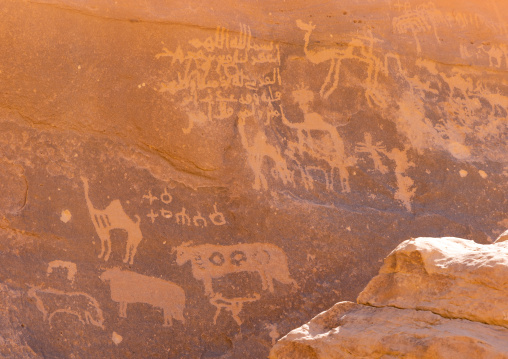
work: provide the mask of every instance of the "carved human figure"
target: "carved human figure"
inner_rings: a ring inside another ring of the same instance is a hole
[[[349,175],[347,168],[353,162],[351,158],[346,157],[343,140],[338,133],[336,127],[323,120],[323,117],[319,114],[310,110],[310,104],[313,102],[314,96],[313,92],[303,87],[293,91],[293,96],[294,100],[299,106],[304,115],[304,121],[299,123],[290,122],[285,116],[282,110],[282,122],[287,126],[297,130],[297,139],[298,137],[297,149],[302,157],[305,153],[312,158],[326,161],[331,168],[329,189],[333,191],[333,169],[338,170],[343,192],[350,192]],[[323,137],[314,137],[316,132],[320,133]]]
[[[386,149],[382,142],[373,143],[371,134],[365,131],[364,136],[365,142],[357,144],[356,150],[357,152],[366,153],[370,154],[374,164],[376,170],[384,174],[388,173],[388,167],[383,164],[381,158],[380,153],[383,153]]]
[[[395,162],[395,173],[397,184],[397,190],[395,194],[394,198],[402,202],[408,211],[411,211],[411,201],[416,191],[416,187],[414,187],[414,181],[410,177],[405,175],[406,171],[411,167],[414,167],[414,163],[409,161],[407,155],[407,150],[401,150],[397,148],[393,148],[391,151],[383,151],[384,154],[391,160]]]
[[[185,324],[185,319],[183,313],[185,306],[185,292],[181,287],[172,282],[157,278],[147,276],[115,267],[115,268],[105,270],[100,277],[101,280],[109,282],[111,291],[111,299],[119,304],[119,317],[127,318],[127,305],[130,303],[145,303],[163,309],[164,322],[163,326],[171,326],[173,318]]]
[[[84,188],[86,201],[91,219],[94,225],[96,232],[100,239],[101,243],[101,251],[98,257],[100,258],[104,257],[105,262],[109,259],[111,252],[111,243],[110,232],[115,229],[120,229],[127,232],[126,253],[123,262],[133,264],[133,260],[138,246],[142,239],[142,233],[140,229],[140,217],[135,214],[136,221],[133,221],[125,212],[119,200],[114,200],[103,210],[95,208],[89,197],[89,186],[87,178],[81,177]]]
[[[268,143],[267,137],[263,129],[259,129],[257,125],[253,125],[254,133],[251,138],[248,137],[246,129],[246,123],[247,121],[245,113],[240,113],[238,117],[238,129],[240,136],[241,142],[247,153],[247,161],[254,174],[254,181],[253,188],[257,190],[268,190],[268,183],[263,171],[263,166],[265,158],[271,159],[276,170],[283,182],[285,184],[289,183],[293,177],[287,166],[286,161],[278,148]]]

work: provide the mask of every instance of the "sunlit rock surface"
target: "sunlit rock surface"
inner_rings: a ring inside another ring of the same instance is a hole
[[[391,307],[376,308],[349,302],[340,302],[329,310],[319,315],[303,326],[292,331],[277,343],[271,352],[270,359],[322,359],[361,358],[426,358],[430,359],[445,358],[459,359],[472,358],[508,358],[508,329],[460,319],[447,319],[431,312],[409,309],[399,309]]]
[[[389,306],[422,310],[427,310],[445,317],[463,319],[508,327],[508,247],[508,243],[502,242],[489,245],[480,245],[468,240],[457,238],[418,238],[401,243],[387,258],[378,276],[372,279],[358,297],[358,303],[375,306]]]
[[[0,0],[0,284],[7,303],[3,312],[0,353],[17,350],[21,357],[78,358],[82,357],[263,358],[279,338],[340,300],[353,301],[382,266],[383,260],[400,242],[412,237],[463,237],[482,245],[494,242],[508,227],[507,200],[508,4],[501,1],[363,1],[319,2],[303,0],[281,2],[216,1],[205,6],[199,1]]]
[[[270,353],[270,359],[311,358],[321,359],[358,358],[508,358],[507,304],[508,290],[506,275],[508,253],[504,243],[485,245],[480,245],[464,239],[446,238],[418,238],[404,241],[386,258],[378,276],[372,279],[358,297],[357,304],[350,302],[339,302],[304,325],[290,332],[273,347]]]

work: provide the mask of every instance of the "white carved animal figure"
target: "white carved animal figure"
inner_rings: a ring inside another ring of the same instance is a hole
[[[260,299],[260,295],[255,292],[254,297],[240,298],[227,298],[223,297],[221,293],[217,293],[210,299],[210,303],[216,307],[217,309],[213,319],[215,325],[223,308],[231,312],[233,318],[238,325],[241,325],[243,322],[239,316],[243,308],[243,304],[247,302],[254,302]]]
[[[112,300],[119,303],[119,317],[127,318],[127,303],[146,303],[163,310],[164,323],[163,326],[171,326],[173,317],[185,324],[183,313],[185,306],[185,293],[183,289],[174,283],[160,279],[117,268],[112,268],[103,272],[99,279],[105,281],[109,281]]]
[[[116,229],[120,229],[127,232],[127,236],[126,253],[123,262],[133,264],[133,260],[138,246],[142,239],[142,234],[140,228],[140,217],[135,215],[137,221],[133,221],[125,212],[119,200],[113,200],[103,211],[94,207],[89,197],[89,187],[87,178],[81,177],[83,182],[86,200],[92,222],[101,241],[101,253],[97,256],[100,258],[104,257],[104,260],[107,261],[111,253],[111,244],[110,231]],[[105,248],[107,243],[107,251]]]
[[[286,284],[291,284],[298,287],[295,281],[291,278],[289,273],[286,255],[280,248],[272,244],[260,243],[255,243],[251,244],[241,244],[226,246],[207,244],[203,245],[191,246],[187,244],[183,244],[173,249],[176,254],[176,261],[178,265],[182,265],[189,261],[191,262],[193,275],[195,279],[203,282],[206,295],[213,296],[212,278],[219,278],[231,273],[246,272],[258,272],[261,278],[263,290],[267,290],[274,292],[273,280],[275,279],[281,283]]]
[[[66,292],[55,289],[49,288],[44,289],[39,286],[29,286],[31,287],[28,291],[28,296],[34,298],[36,307],[43,315],[43,320],[47,320],[51,326],[52,319],[57,314],[67,314],[76,316],[79,321],[84,324],[91,324],[104,329],[103,322],[104,322],[103,313],[97,300],[86,293],[78,292]]]

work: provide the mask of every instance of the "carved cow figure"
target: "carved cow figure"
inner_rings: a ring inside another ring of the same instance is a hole
[[[185,293],[183,289],[172,282],[157,278],[147,276],[114,267],[114,268],[105,270],[100,277],[101,280],[110,282],[111,296],[112,300],[119,303],[119,316],[127,318],[127,303],[145,303],[163,309],[164,322],[163,326],[171,326],[173,317],[185,324],[183,313],[185,306]]]
[[[258,272],[261,278],[263,290],[268,290],[274,293],[273,278],[284,284],[291,284],[297,287],[296,282],[291,278],[289,273],[286,255],[280,248],[272,244],[260,243],[254,243],[252,244],[241,244],[226,246],[214,245],[210,244],[191,246],[188,244],[183,244],[173,249],[172,253],[176,253],[176,261],[178,265],[182,265],[189,261],[191,262],[193,275],[195,279],[203,282],[206,295],[213,296],[212,278],[219,278],[231,273],[246,272]]]

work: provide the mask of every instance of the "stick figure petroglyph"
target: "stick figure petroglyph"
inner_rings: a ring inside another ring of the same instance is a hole
[[[379,171],[383,174],[388,173],[388,167],[383,164],[381,160],[379,153],[384,153],[386,149],[382,142],[377,142],[375,145],[372,141],[372,135],[367,132],[364,134],[365,142],[363,143],[358,143],[356,147],[356,151],[362,153],[369,153],[374,163],[375,169]]]

